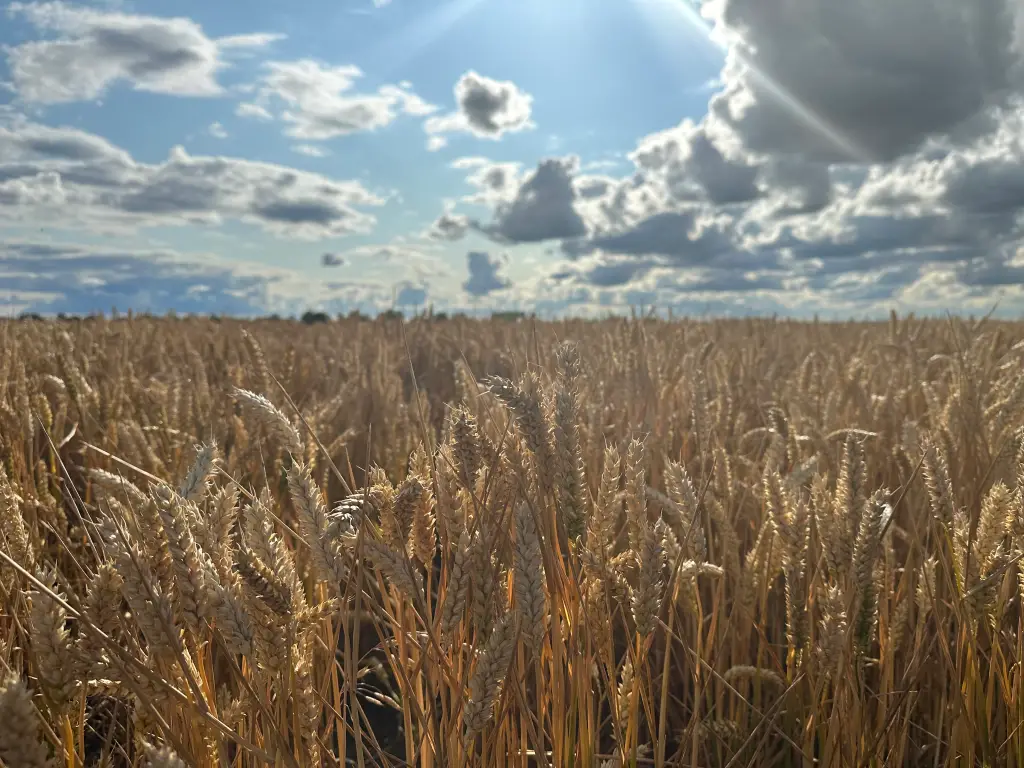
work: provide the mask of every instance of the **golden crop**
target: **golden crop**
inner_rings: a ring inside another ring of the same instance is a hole
[[[892,317],[889,324],[627,319],[602,321],[348,320],[305,326],[291,322],[144,318],[5,322],[0,332],[0,762],[10,768],[49,766],[552,766],[1024,766],[1024,645],[1018,560],[1024,550],[1024,324]]]

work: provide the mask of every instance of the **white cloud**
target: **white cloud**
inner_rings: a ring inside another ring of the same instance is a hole
[[[255,119],[265,121],[273,121],[273,115],[266,108],[252,103],[244,102],[237,105],[235,110],[235,114],[240,117]]]
[[[24,122],[0,129],[0,221],[21,222],[30,217],[46,220],[50,226],[106,228],[193,224],[217,225],[226,218],[251,223],[277,235],[314,239],[371,231],[376,219],[359,208],[382,205],[384,201],[356,181],[336,181],[325,176],[278,165],[227,157],[193,156],[176,146],[162,164],[136,162],[128,153],[97,136],[69,128],[54,128]]]
[[[52,33],[52,39],[35,40],[11,46],[6,50],[13,86],[25,102],[56,103],[95,99],[115,83],[126,82],[137,90],[182,96],[215,96],[223,92],[216,75],[226,65],[225,54],[265,47],[281,36],[268,34],[239,35],[218,40],[209,38],[198,24],[187,18],[155,17],[77,7],[60,2],[29,3],[15,2],[8,6],[8,15],[23,17],[41,31]]]
[[[397,273],[414,274],[421,283],[450,277],[451,271],[437,253],[432,253],[429,245],[417,246],[410,246],[397,239],[391,243],[382,245],[368,245],[355,247],[336,255],[346,263],[358,267],[360,273],[389,277]]]
[[[467,177],[466,181],[476,190],[474,194],[462,198],[463,203],[490,206],[511,202],[515,198],[521,182],[520,164],[515,162],[496,162],[480,157],[462,157],[450,163],[454,169],[473,171]]]
[[[326,150],[318,146],[307,144],[298,144],[291,147],[294,152],[311,157],[320,158],[327,157],[330,153]]]
[[[425,129],[432,139],[443,134],[458,132],[469,133],[477,137],[498,140],[507,133],[523,131],[535,127],[531,120],[533,97],[523,91],[514,82],[494,80],[470,70],[460,78],[454,89],[457,110],[446,115],[431,117],[424,124]],[[444,146],[435,142],[433,148]]]
[[[226,139],[229,135],[227,131],[220,122],[214,122],[208,127],[208,132],[212,137],[220,139]]]
[[[265,72],[258,87],[255,101],[240,105],[238,115],[270,120],[275,116],[287,124],[286,134],[294,138],[309,141],[325,140],[362,131],[372,131],[388,125],[400,114],[419,116],[431,114],[436,109],[405,86],[383,85],[373,93],[355,92],[355,82],[364,75],[359,68],[352,65],[328,66],[309,59],[289,62],[275,61],[264,64]]]

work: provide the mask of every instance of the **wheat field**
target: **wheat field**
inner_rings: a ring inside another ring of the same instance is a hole
[[[0,764],[12,768],[51,766],[552,766],[1024,766],[1024,647],[1019,559],[1024,548],[1024,323],[891,316],[889,323],[805,323],[766,319],[670,322],[648,318],[551,322],[424,318],[319,322],[153,318],[6,321],[0,327]]]

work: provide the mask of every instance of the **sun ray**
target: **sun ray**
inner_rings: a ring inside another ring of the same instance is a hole
[[[836,127],[816,113],[800,100],[781,83],[756,66],[749,58],[742,57],[742,61],[760,85],[767,91],[795,117],[845,155],[861,163],[871,163],[871,155]],[[664,13],[673,13],[715,47],[723,54],[730,52],[729,47],[714,34],[707,21],[689,0],[632,0],[656,38],[663,38],[665,34]]]
[[[390,62],[383,70],[398,70],[439,39],[469,14],[488,0],[448,0],[448,2],[440,3],[434,8],[416,16],[395,33],[387,36],[373,46],[374,56]],[[388,73],[382,70],[381,77]]]

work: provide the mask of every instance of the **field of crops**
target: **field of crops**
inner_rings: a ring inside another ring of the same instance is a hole
[[[6,322],[0,325],[0,764],[12,768],[47,766],[569,766],[1024,766],[1024,643],[1019,558],[1024,547],[1024,323],[894,317],[886,324],[826,324],[757,320],[664,322],[647,318],[553,323],[430,319],[326,322],[135,318]]]

